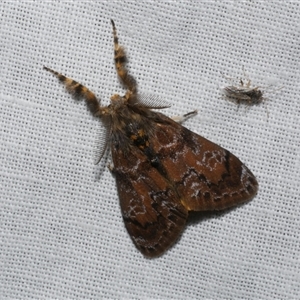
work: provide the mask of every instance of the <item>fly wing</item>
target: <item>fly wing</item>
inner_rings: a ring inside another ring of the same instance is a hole
[[[132,151],[124,152],[121,146],[116,149],[112,144],[112,157],[114,164],[114,169],[122,213],[126,228],[136,246],[145,256],[152,257],[159,256],[173,244],[177,240],[185,225],[188,214],[187,210],[182,204],[174,188],[158,170],[151,165],[151,163],[145,154],[137,148]]]
[[[192,132],[163,115],[159,114],[162,121],[158,124],[155,136],[157,137],[153,142],[153,148],[165,170],[166,170],[169,181],[173,182],[184,206],[187,210],[200,211],[222,210],[240,204],[249,200],[257,193],[258,188],[258,184],[255,177],[247,167],[235,156],[228,151],[221,147]]]
[[[241,100],[246,100],[244,101],[251,100],[251,97],[246,93],[252,92],[250,91],[254,89],[245,88],[241,88],[233,86],[228,86],[223,89],[224,91],[226,96],[230,98]]]

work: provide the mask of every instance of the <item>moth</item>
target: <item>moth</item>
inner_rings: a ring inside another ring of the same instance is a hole
[[[64,85],[71,94],[84,99],[90,112],[104,124],[107,129],[106,145],[110,147],[113,164],[113,172],[115,176],[123,219],[127,230],[136,247],[147,257],[156,257],[162,254],[178,239],[186,224],[189,211],[208,211],[223,210],[250,200],[257,193],[258,185],[256,178],[246,166],[236,157],[228,151],[191,131],[163,114],[152,109],[163,108],[156,104],[144,103],[138,93],[136,80],[129,73],[126,67],[126,55],[123,47],[119,45],[115,23],[111,20],[114,42],[114,60],[117,74],[126,91],[124,95],[113,94],[109,106],[102,106],[93,92],[81,84],[49,68],[43,68],[54,74]]]

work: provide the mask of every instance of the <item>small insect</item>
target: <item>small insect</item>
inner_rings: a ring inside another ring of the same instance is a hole
[[[244,84],[243,80],[240,80],[240,85],[238,86],[228,86],[224,88],[225,95],[229,98],[234,100],[239,106],[242,102],[248,105],[255,105],[260,104],[264,100],[263,95],[263,93],[258,86],[256,87],[251,87],[251,80],[250,82],[249,80],[247,84]]]
[[[91,113],[102,121],[107,129],[106,145],[110,147],[113,164],[113,172],[115,176],[123,219],[127,230],[137,248],[147,257],[155,257],[161,255],[177,240],[185,226],[189,211],[207,211],[222,210],[250,200],[257,192],[258,184],[253,174],[240,160],[228,151],[196,134],[164,115],[151,109],[163,108],[156,104],[152,106],[142,101],[137,91],[137,84],[134,78],[128,73],[124,48],[119,45],[115,24],[111,19],[114,41],[114,60],[117,73],[122,84],[127,90],[124,96],[116,94],[112,95],[110,106],[101,106],[94,93],[76,81],[46,67],[44,68],[54,74],[66,87],[69,92],[84,99]]]
[[[227,99],[237,104],[239,109],[239,105],[243,104],[247,105],[249,107],[254,105],[258,105],[264,102],[267,98],[264,97],[264,92],[261,87],[257,86],[253,86],[251,85],[251,81],[248,77],[244,70],[244,75],[246,79],[245,83],[243,79],[240,79],[239,84],[240,85],[235,85],[233,84],[222,88],[223,93]],[[228,78],[223,75],[223,76],[231,81],[232,81],[232,78]]]

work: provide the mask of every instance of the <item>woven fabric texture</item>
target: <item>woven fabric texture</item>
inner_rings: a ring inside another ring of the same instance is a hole
[[[1,190],[0,293],[1,299],[80,299],[87,298],[188,299],[193,298],[226,299],[297,299],[300,294],[300,207],[299,203],[300,139],[299,63],[300,51],[299,23],[300,15],[299,2],[284,1],[244,2],[167,1],[57,2],[35,2],[5,1],[0,3],[0,51],[1,57],[0,88],[0,184]],[[113,43],[110,19],[115,20],[120,42],[127,49],[130,73],[137,79],[141,93],[156,96],[173,105],[163,111],[167,115],[178,115],[197,109],[199,114],[185,122],[186,127],[229,150],[243,161],[256,176],[259,183],[259,191],[256,197],[246,205],[225,212],[191,218],[179,241],[163,256],[153,260],[144,258],[134,246],[124,227],[114,178],[106,167],[110,160],[109,156],[98,165],[93,164],[95,142],[100,129],[98,122],[88,112],[83,102],[72,98],[51,74],[43,70],[44,65],[64,74],[86,85],[97,94],[103,105],[108,105],[111,94],[124,92],[117,78],[113,62]],[[251,107],[235,105],[221,96],[220,87],[229,83],[225,76],[239,80],[243,75],[243,69],[254,84],[266,92],[267,98],[261,105]]]

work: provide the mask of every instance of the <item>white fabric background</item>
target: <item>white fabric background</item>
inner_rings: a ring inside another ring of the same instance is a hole
[[[1,298],[59,298],[153,298],[168,299],[207,298],[290,299],[300,297],[300,256],[299,153],[300,137],[299,118],[300,108],[299,93],[300,17],[299,2],[197,2],[114,2],[110,3],[82,2],[16,2],[0,3],[1,16],[0,129],[1,195],[0,292]],[[154,94],[174,105],[164,112],[169,115],[185,113],[198,108],[200,114],[184,123],[187,127],[233,152],[252,170],[259,182],[259,193],[250,203],[222,214],[196,218],[190,221],[180,240],[164,256],[152,260],[146,259],[136,250],[127,233],[122,221],[114,179],[107,169],[93,164],[94,147],[98,125],[88,112],[83,102],[72,99],[53,76],[41,68],[44,64],[85,84],[100,97],[106,106],[112,93],[123,93],[114,69],[111,18],[115,20],[121,44],[126,47],[129,56],[131,73],[138,79],[140,92]],[[270,95],[266,108],[262,105],[245,110],[221,98],[218,87],[226,82],[220,72],[236,77],[241,76],[243,66],[254,84],[265,85],[275,82],[282,90]]]

